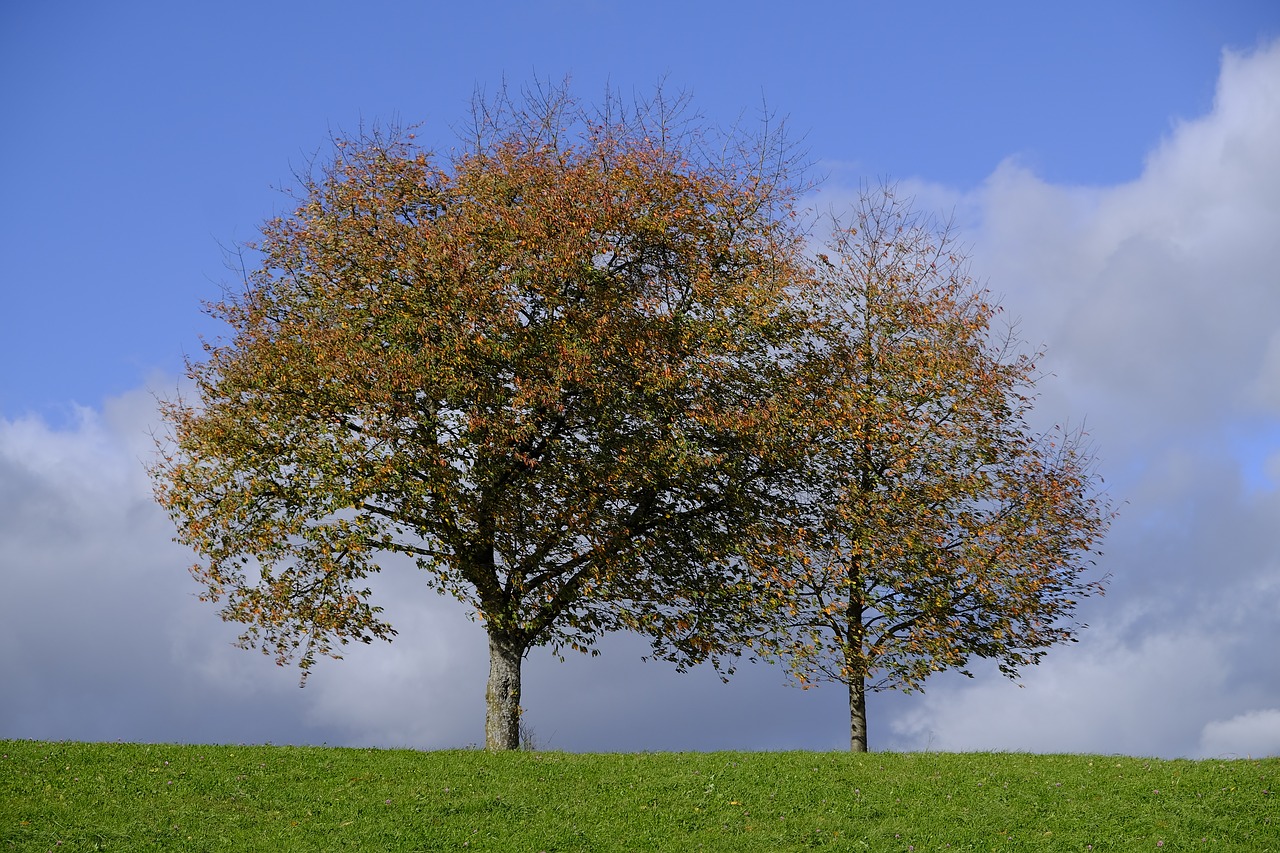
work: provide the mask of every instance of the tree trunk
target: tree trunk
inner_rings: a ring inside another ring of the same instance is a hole
[[[486,692],[486,749],[492,751],[519,749],[520,744],[520,730],[521,667],[524,649],[520,645],[490,631],[489,637],[490,667]]]
[[[845,662],[845,672],[849,673],[848,679],[850,720],[850,751],[864,753],[868,751],[865,674],[868,670],[864,653],[865,627],[863,622],[864,608],[860,591],[850,596],[846,611]],[[851,563],[849,570],[850,578],[858,578],[859,574],[856,563]]]
[[[850,721],[850,748],[852,752],[868,752],[865,680],[863,676],[857,675],[850,678],[848,683],[849,693]]]

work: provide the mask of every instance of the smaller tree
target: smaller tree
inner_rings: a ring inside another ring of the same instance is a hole
[[[827,253],[818,255],[812,297],[820,323],[807,372],[815,433],[809,444],[809,519],[794,557],[762,563],[762,600],[770,604],[775,629],[750,641],[764,656],[785,658],[802,687],[826,680],[849,686],[851,750],[867,750],[866,691],[917,688],[935,671],[964,668],[972,657],[996,659],[1007,676],[1039,661],[1049,647],[1075,638],[1073,615],[1081,598],[1103,591],[1102,581],[1085,578],[1094,550],[1111,518],[1081,432],[1037,434],[1027,426],[1036,368],[1033,357],[1019,353],[1013,334],[998,336],[991,325],[998,311],[970,278],[950,231],[921,218],[886,187],[859,200],[854,227],[836,227]]]

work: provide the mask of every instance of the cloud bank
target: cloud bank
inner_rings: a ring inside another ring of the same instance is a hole
[[[1052,420],[1086,417],[1114,497],[1123,503],[1101,566],[1114,576],[1110,596],[1089,606],[1093,630],[1025,678],[1023,689],[989,678],[976,683],[945,682],[894,724],[894,731],[918,746],[931,733],[938,748],[1087,750],[1173,755],[1277,752],[1272,728],[1280,705],[1280,561],[1277,450],[1280,446],[1280,240],[1280,46],[1279,42],[1251,55],[1225,54],[1213,112],[1178,124],[1152,152],[1139,179],[1115,188],[1049,186],[1013,161],[1002,165],[977,192],[955,199],[974,245],[974,262],[1030,340],[1047,344],[1041,414]]]
[[[1225,54],[1213,111],[1177,124],[1152,151],[1138,180],[1114,187],[1051,186],[1014,161],[1004,164],[972,193],[917,184],[921,205],[954,204],[975,265],[1030,341],[1047,345],[1040,412],[1046,423],[1086,417],[1115,500],[1125,502],[1098,570],[1112,574],[1110,595],[1089,604],[1081,643],[1052,652],[1017,685],[983,670],[975,680],[939,677],[923,695],[872,697],[872,748],[990,749],[1207,756],[1280,754],[1280,539],[1280,195],[1280,42],[1252,54]],[[377,588],[400,635],[391,646],[357,647],[341,662],[322,664],[302,691],[295,673],[230,645],[236,631],[220,622],[184,571],[192,556],[171,542],[170,522],[154,504],[143,468],[156,418],[151,396],[142,389],[76,412],[69,425],[57,428],[37,418],[0,419],[0,737],[350,744],[431,748],[475,744],[483,737],[484,636],[456,602],[422,594],[411,572],[386,571]],[[527,667],[525,702],[537,740],[557,749],[841,748],[847,744],[844,698],[834,686],[806,692],[784,687],[780,669],[747,666],[727,687],[707,671],[681,676],[660,665],[639,663],[644,644],[624,636],[607,642],[603,658],[562,663],[536,654]]]

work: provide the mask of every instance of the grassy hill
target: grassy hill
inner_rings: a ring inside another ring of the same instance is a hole
[[[434,752],[257,746],[196,746],[0,741],[0,851],[437,851],[772,851],[809,849],[895,851],[1280,851],[1280,757],[1258,760],[1163,761],[1111,756],[996,754],[675,753],[609,754]]]

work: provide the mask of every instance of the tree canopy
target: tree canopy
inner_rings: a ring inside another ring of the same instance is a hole
[[[766,655],[785,658],[802,686],[830,680],[849,686],[851,749],[867,749],[866,690],[917,690],[934,671],[965,668],[972,657],[995,659],[1008,676],[1039,661],[1049,647],[1075,638],[1077,603],[1104,588],[1088,571],[1112,516],[1081,431],[1036,432],[1026,423],[1034,402],[1035,356],[1024,351],[1012,328],[997,328],[998,309],[967,273],[967,260],[950,231],[919,214],[889,186],[864,191],[848,221],[835,221],[827,250],[818,254],[812,293],[817,329],[808,366],[810,406],[823,413],[806,454],[809,472],[804,542],[788,554],[777,548],[759,572],[764,594],[757,612],[771,614],[764,629],[748,625],[755,646]]]
[[[995,310],[968,277],[947,233],[930,230],[888,192],[866,195],[851,227],[838,226],[827,252],[813,253],[797,205],[805,170],[777,127],[719,133],[691,115],[682,99],[585,106],[561,86],[477,102],[464,140],[446,154],[422,148],[411,132],[391,129],[335,139],[332,153],[300,178],[291,211],[263,224],[241,287],[205,307],[231,330],[187,365],[196,392],[161,405],[170,429],[151,468],[158,498],[199,560],[191,571],[225,618],[246,626],[240,641],[308,671],[320,656],[340,657],[342,646],[396,635],[370,591],[383,554],[411,557],[426,589],[454,596],[475,614],[489,636],[486,747],[518,747],[522,660],[536,646],[593,653],[602,634],[625,629],[649,635],[656,655],[683,667],[709,659],[727,672],[745,649],[788,660],[800,681],[835,680],[850,686],[852,747],[866,749],[865,689],[918,688],[929,673],[989,656],[1011,673],[1073,635],[1076,601],[1101,589],[1084,574],[1109,517],[1078,435],[1058,441],[1027,429],[1035,362],[991,329]]]
[[[265,224],[244,289],[207,306],[234,334],[205,345],[205,360],[188,364],[199,398],[164,405],[174,438],[153,468],[159,498],[202,561],[192,569],[227,618],[247,625],[242,641],[308,668],[346,643],[394,636],[366,583],[381,552],[407,554],[422,568],[423,585],[457,597],[482,620],[491,644],[486,744],[493,749],[517,746],[521,659],[536,645],[589,651],[603,632],[627,628],[651,634],[659,654],[683,665],[719,654],[714,614],[740,579],[738,554],[788,521],[796,474],[791,464],[794,404],[785,356],[807,325],[793,305],[801,245],[793,216],[792,156],[775,135],[718,137],[660,96],[628,110],[614,98],[592,112],[558,89],[519,101],[505,97],[479,105],[468,145],[445,156],[422,149],[403,131],[336,140],[333,158],[304,178],[295,210]]]

